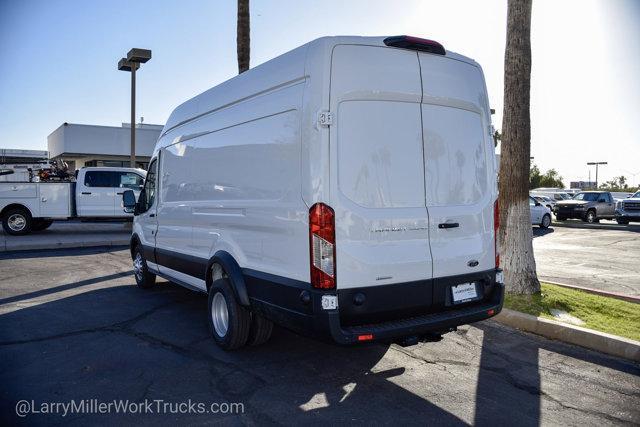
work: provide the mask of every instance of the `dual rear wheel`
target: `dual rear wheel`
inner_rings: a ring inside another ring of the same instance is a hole
[[[212,283],[208,292],[208,322],[210,331],[217,344],[225,350],[235,350],[246,345],[255,346],[267,342],[271,336],[273,328],[273,322],[239,304],[229,279],[223,268],[218,264],[214,264],[211,271]],[[141,245],[137,245],[132,255],[135,280],[139,288],[150,288],[155,284],[156,276],[148,270],[143,250]]]
[[[241,305],[237,301],[233,290],[227,277],[214,280],[209,290],[208,304],[209,312],[209,328],[216,343],[225,350],[234,350],[247,345],[254,346],[262,344],[268,341],[272,333],[273,325],[271,321]]]

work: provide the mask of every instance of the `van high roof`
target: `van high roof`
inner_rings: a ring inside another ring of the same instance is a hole
[[[398,47],[424,51],[424,49],[409,47],[400,47],[402,43],[394,43],[394,39],[404,37],[410,42],[414,40],[433,43],[444,49],[439,43],[405,36],[389,37],[332,36],[319,38],[257,66],[194,97],[180,105],[172,112],[160,136],[162,136],[184,123],[210,113],[227,107],[252,97],[264,94],[275,89],[297,83],[305,78],[311,71],[308,64],[321,65],[323,69],[315,69],[325,74],[325,78],[329,78],[331,52],[335,46],[344,44],[389,47],[389,43]],[[474,60],[459,54],[449,51],[445,51],[446,57],[479,66]]]

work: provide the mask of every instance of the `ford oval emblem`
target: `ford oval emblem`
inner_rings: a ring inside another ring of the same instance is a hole
[[[479,265],[479,262],[476,260],[471,260],[466,264],[470,267],[475,267]]]

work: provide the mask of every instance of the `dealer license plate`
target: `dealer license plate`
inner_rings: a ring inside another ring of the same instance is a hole
[[[477,298],[477,292],[475,283],[465,283],[450,287],[452,290],[452,296],[454,304],[462,303],[473,300]]]

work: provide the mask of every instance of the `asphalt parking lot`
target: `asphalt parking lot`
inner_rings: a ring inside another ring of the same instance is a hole
[[[538,275],[540,279],[620,293],[640,297],[640,228],[634,225],[614,229],[554,227],[544,230],[534,227],[534,238],[533,243]]]
[[[205,297],[163,281],[152,290],[143,291],[134,286],[127,249],[62,249],[54,251],[0,254],[0,371],[2,425],[12,425],[19,421],[30,424],[158,424],[223,422],[227,424],[376,423],[411,425],[439,424],[518,425],[562,424],[575,425],[630,424],[640,422],[640,365],[515,331],[490,321],[461,328],[439,342],[404,348],[382,345],[344,348],[307,339],[278,328],[268,344],[231,353],[220,351],[208,336]],[[18,419],[15,414],[16,402],[22,399],[39,403],[89,399],[170,402],[243,403],[243,414],[148,413],[126,414],[37,414]]]

